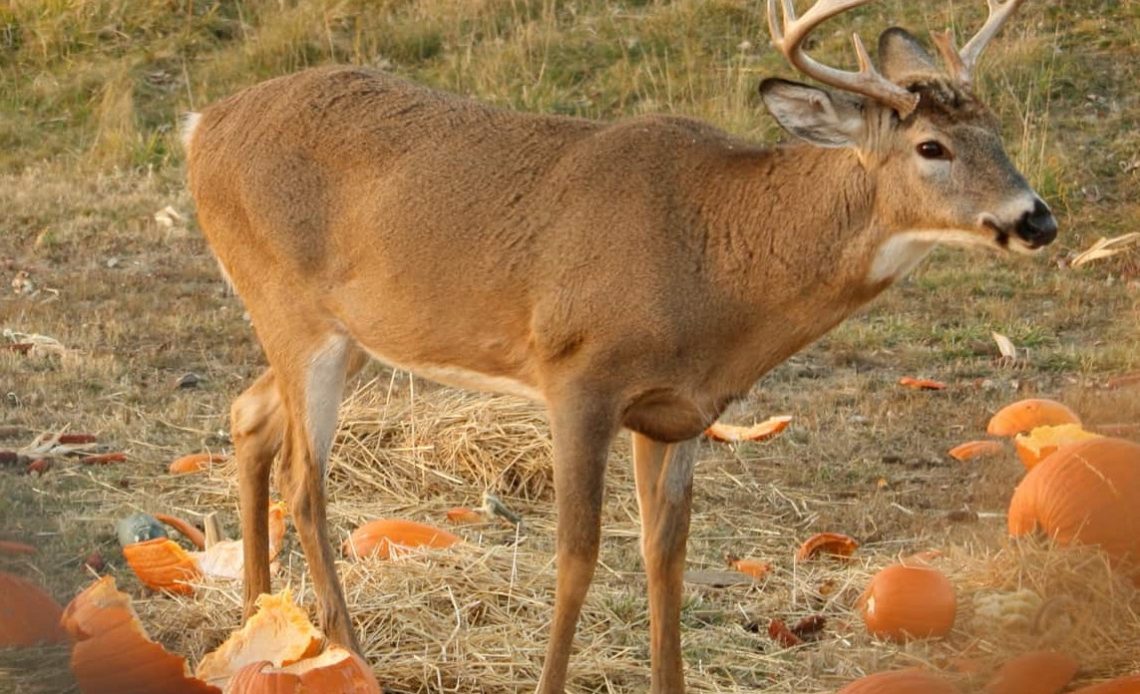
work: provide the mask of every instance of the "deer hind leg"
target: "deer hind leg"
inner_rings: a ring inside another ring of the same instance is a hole
[[[269,496],[269,475],[273,460],[281,448],[286,418],[273,370],[269,368],[243,393],[235,400],[231,408],[231,433],[234,442],[239,481],[239,494],[244,560],[244,618],[251,617],[257,596],[270,591],[268,547],[268,522],[266,510]]]
[[[555,607],[547,650],[538,691],[543,694],[558,694],[564,691],[569,657],[578,618],[595,570],[599,546],[605,470],[608,451],[616,427],[613,415],[604,407],[584,399],[574,402],[562,402],[551,407],[551,426],[554,450],[554,481],[557,509],[557,569]]]
[[[659,442],[633,432],[633,455],[642,531],[642,552],[647,574],[650,613],[651,693],[684,692],[683,662],[681,653],[680,624],[684,566],[691,508],[693,475],[696,446],[695,440],[669,444]]]
[[[330,641],[360,652],[335,566],[335,556],[330,542],[327,521],[325,484],[329,455],[335,432],[338,409],[347,377],[364,363],[363,355],[347,336],[331,334],[303,349],[288,362],[292,367],[287,378],[279,368],[275,376],[287,419],[284,433],[278,481],[291,513],[308,566],[317,600],[321,627]],[[267,350],[272,364],[275,356]]]

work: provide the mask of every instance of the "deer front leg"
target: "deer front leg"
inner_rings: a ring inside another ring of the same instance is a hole
[[[642,552],[647,574],[650,617],[651,673],[651,692],[658,694],[684,692],[684,681],[680,634],[680,615],[683,585],[683,574],[691,508],[693,474],[696,446],[696,439],[667,445],[640,434],[632,433],[634,466],[642,528]]]
[[[251,617],[258,596],[270,591],[267,508],[269,496],[269,475],[273,460],[281,448],[285,418],[272,369],[263,373],[256,382],[235,400],[231,408],[231,433],[234,443],[239,482],[239,495],[244,561],[244,618]]]
[[[556,589],[554,615],[541,678],[537,691],[541,694],[561,694],[564,690],[570,652],[580,611],[593,576],[598,554],[606,461],[616,426],[613,413],[603,406],[584,400],[551,404],[551,426],[554,451],[554,481],[557,509]]]

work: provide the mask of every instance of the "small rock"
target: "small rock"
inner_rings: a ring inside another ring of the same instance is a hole
[[[179,378],[176,383],[176,387],[183,389],[196,388],[203,380],[200,376],[192,372],[188,372]]]

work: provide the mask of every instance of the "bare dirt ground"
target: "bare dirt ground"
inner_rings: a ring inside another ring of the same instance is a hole
[[[1140,441],[1140,390],[1106,388],[1110,378],[1140,370],[1140,250],[1073,269],[1066,262],[1097,238],[1135,231],[1140,220],[1140,99],[1137,95],[1139,11],[1132,3],[1073,2],[1066,14],[1032,1],[996,53],[986,86],[1020,164],[1058,213],[1062,229],[1058,243],[1029,261],[944,249],[865,311],[769,375],[724,419],[744,424],[780,413],[794,416],[791,429],[769,443],[702,444],[688,568],[721,570],[726,552],[773,562],[772,577],[753,586],[688,588],[683,623],[689,684],[694,691],[827,692],[864,673],[922,663],[948,669],[968,691],[985,677],[953,672],[955,658],[971,658],[985,671],[1013,653],[1046,644],[1070,648],[1082,661],[1082,683],[1140,671],[1140,599],[1092,554],[1013,544],[1005,536],[1004,510],[1023,469],[1013,454],[961,464],[945,455],[950,446],[983,436],[988,417],[1001,405],[1032,394],[1064,400],[1088,423]],[[17,448],[44,431],[92,432],[127,462],[92,467],[61,458],[42,476],[0,467],[0,538],[34,543],[37,556],[0,558],[0,569],[33,578],[64,603],[94,577],[83,561],[95,551],[130,594],[155,639],[194,662],[238,625],[240,587],[222,583],[205,584],[192,599],[147,592],[125,566],[114,532],[114,521],[135,511],[176,513],[193,519],[217,510],[231,536],[238,534],[232,465],[185,479],[165,474],[173,457],[198,450],[229,451],[227,406],[264,365],[238,299],[228,294],[196,229],[174,147],[148,138],[147,119],[170,123],[177,108],[148,113],[146,100],[170,78],[169,102],[185,109],[175,51],[130,64],[137,113],[125,156],[109,144],[113,89],[70,103],[51,89],[68,81],[62,63],[33,65],[28,42],[5,50],[4,80],[21,91],[5,104],[0,177],[0,328],[56,338],[66,351],[41,357],[0,348],[0,449]],[[538,676],[553,590],[553,528],[547,431],[540,410],[507,398],[463,394],[373,365],[344,409],[329,485],[333,534],[339,541],[362,520],[385,515],[439,522],[446,507],[475,504],[491,488],[526,517],[524,535],[493,526],[464,529],[464,548],[404,560],[341,565],[369,661],[391,691],[526,691]],[[762,46],[759,12],[749,3],[658,3],[607,14],[598,2],[504,11],[461,21],[464,9],[439,2],[377,14],[395,44],[384,46],[397,71],[515,107],[606,116],[668,108],[713,119],[728,128],[771,140],[770,120],[743,94],[779,65]],[[611,460],[603,556],[578,637],[571,689],[582,692],[643,692],[648,685],[645,586],[637,555],[637,524],[626,440],[618,441]],[[948,639],[897,645],[870,640],[851,609],[869,574],[901,556],[936,548],[959,593],[959,621]],[[201,47],[186,69],[200,102],[263,75],[331,59],[299,49],[287,60],[265,62],[273,47],[324,45],[305,2],[288,12],[250,8],[246,47],[211,59]],[[972,618],[974,595],[1029,586],[1046,597],[1067,595],[1083,608],[1064,636],[989,630]],[[0,692],[72,692],[65,648],[0,651]],[[817,531],[844,531],[863,543],[852,563],[796,564],[798,542]],[[767,620],[819,613],[829,621],[820,641],[787,650],[767,638]],[[858,19],[866,33],[890,20],[940,27],[953,8],[942,2],[932,17],[897,2]],[[275,587],[291,584],[305,605],[313,605],[301,552],[291,530]],[[530,91],[510,70],[533,67],[545,39],[549,69]],[[896,384],[904,374],[947,382],[943,392],[911,391]],[[991,330],[1009,336],[1024,352],[1016,364],[999,358]],[[978,512],[963,522],[947,515],[962,509]],[[199,377],[193,388],[176,385],[189,372]],[[184,218],[155,219],[168,205]],[[206,25],[208,3],[190,5]],[[837,33],[823,48],[846,51]],[[87,68],[72,48],[76,74]],[[436,29],[439,47],[421,35]],[[609,56],[610,39],[626,50]],[[758,48],[736,48],[748,36]]]

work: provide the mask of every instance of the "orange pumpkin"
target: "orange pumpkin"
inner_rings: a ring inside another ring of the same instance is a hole
[[[1079,668],[1079,663],[1072,657],[1065,653],[1054,651],[1037,651],[1022,655],[1009,661],[1002,666],[991,681],[985,687],[986,694],[1058,694],[1075,675]]]
[[[953,458],[960,461],[965,461],[999,454],[1005,449],[1001,442],[988,440],[981,440],[979,441],[972,441],[961,444],[948,451],[948,455]]]
[[[1057,425],[1036,427],[1027,434],[1020,434],[1015,437],[1015,447],[1019,458],[1027,469],[1031,469],[1040,462],[1063,445],[1100,437],[1099,434],[1086,431],[1078,424],[1063,424]]]
[[[220,690],[192,677],[184,659],[170,653],[149,638],[132,607],[128,596],[117,590],[113,577],[105,576],[80,593],[67,607],[61,620],[65,628],[77,641],[72,652],[70,665],[82,692],[114,692],[118,694],[222,694]]]
[[[368,665],[358,656],[347,650],[337,646],[332,646],[319,655],[287,666],[277,667],[266,661],[252,663],[242,668],[230,681],[226,694],[324,694],[334,692],[338,694],[381,694],[382,690]]]
[[[913,637],[934,637],[946,635],[953,626],[956,613],[956,598],[953,586],[943,573],[926,565],[903,565],[899,564],[882,569],[873,577],[858,602],[868,631],[875,636],[901,642]]]
[[[879,673],[867,676],[848,684],[838,691],[838,694],[960,694],[960,690],[944,678],[928,672],[916,669],[908,669]]]
[[[845,534],[825,532],[816,534],[808,539],[801,545],[796,554],[796,560],[800,562],[807,561],[822,554],[843,557],[850,557],[859,546],[858,542]]]
[[[1077,414],[1061,403],[1047,399],[1026,399],[1008,405],[1000,410],[990,419],[986,432],[991,435],[1009,437],[1032,430],[1037,427],[1065,424],[1082,424]]]
[[[380,519],[365,524],[354,531],[342,547],[346,555],[360,557],[374,555],[388,559],[401,555],[403,549],[416,547],[447,548],[460,541],[459,537],[439,528],[411,521],[396,519]]]
[[[771,564],[754,559],[742,558],[738,558],[730,555],[726,560],[729,566],[739,572],[749,576],[757,580],[761,580],[767,577],[771,573],[772,569]]]
[[[48,593],[34,583],[10,573],[0,572],[0,647],[21,647],[66,641],[67,637],[59,622],[63,609]]]
[[[453,507],[446,512],[446,517],[448,521],[454,524],[477,524],[487,522],[487,519],[480,510],[466,507]]]
[[[193,587],[187,583],[200,577],[201,573],[197,564],[191,556],[176,543],[168,538],[162,537],[131,544],[123,547],[123,556],[141,582],[148,587],[157,590],[164,590],[178,594],[189,595],[193,593]]]
[[[1104,437],[1064,446],[1028,472],[1013,494],[1008,511],[1008,528],[1011,535],[1021,536],[1039,529],[1061,544],[1079,543],[1099,546],[1114,559],[1140,561],[1140,468],[1140,444],[1125,440]]]
[[[0,540],[0,554],[21,555],[35,555],[38,551],[34,546],[21,542]]]
[[[1108,681],[1082,688],[1071,693],[1072,694],[1140,694],[1140,674],[1124,677]]]
[[[787,428],[792,420],[792,416],[775,416],[752,426],[747,427],[725,424],[717,422],[712,425],[705,431],[705,435],[710,439],[721,442],[762,441],[772,438]]]
[[[228,460],[228,456],[219,454],[203,453],[198,453],[179,457],[170,464],[169,469],[170,474],[188,474],[202,471],[208,469],[211,465],[224,462]]]
[[[263,594],[257,600],[257,611],[240,630],[233,633],[223,644],[203,658],[194,672],[200,679],[232,692],[227,682],[247,665],[267,662],[275,666],[287,665],[317,654],[320,650],[323,636],[310,622],[305,612],[294,603],[289,588],[273,595]]]

